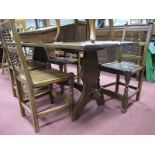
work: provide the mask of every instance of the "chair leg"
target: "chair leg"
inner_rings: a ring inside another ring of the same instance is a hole
[[[59,64],[59,69],[62,73],[63,71],[63,65],[61,64]]]
[[[63,64],[64,72],[65,73],[67,73],[67,64]],[[64,55],[65,58],[67,56],[65,52]]]
[[[67,64],[64,64],[64,72],[67,73]]]
[[[136,96],[136,101],[139,101],[142,87],[142,84],[144,71],[143,69],[139,74],[138,81],[138,88],[139,90]]]
[[[99,73],[97,80],[97,85],[100,89],[100,75]]]
[[[64,94],[64,84],[60,84],[61,92],[61,94]]]
[[[131,76],[128,74],[126,74],[125,77],[125,86],[123,98],[122,105],[122,109],[121,110],[124,114],[127,110],[128,102],[128,98],[129,84]]]
[[[15,78],[12,70],[10,68],[9,70],[10,74],[11,84],[13,95],[15,97],[17,97],[17,93],[15,88],[16,86]]]
[[[51,88],[49,88],[50,90],[50,94],[49,95],[51,103],[52,105],[54,103],[53,98],[52,92],[53,88],[53,87],[52,83],[49,87]]]
[[[23,97],[22,84],[17,80],[16,79],[16,84],[18,96],[19,104],[22,117],[23,116],[25,116],[25,112],[24,108],[23,108],[21,103],[23,102]]]
[[[3,50],[2,63],[2,74],[4,74],[5,65],[6,59],[4,51]]]
[[[35,132],[38,133],[40,130],[38,118],[34,118],[33,116],[32,120]]]
[[[59,68],[61,72],[63,72],[63,68],[64,68],[64,72],[68,72],[65,70],[66,66],[62,64],[59,64]],[[61,92],[62,95],[64,92],[64,84],[60,84]]]
[[[71,105],[69,111],[72,116],[73,109],[75,104],[74,95],[74,85],[73,87],[74,83],[74,75],[73,73],[73,78],[69,80],[68,84],[70,88],[70,93],[69,98]]]
[[[26,47],[23,47],[23,50],[26,56],[28,55],[28,53]]]
[[[35,96],[33,91],[29,90],[30,105],[31,110],[32,114],[32,120],[34,129],[36,133],[40,131],[40,129],[38,117],[36,109]]]
[[[119,91],[119,84],[120,78],[120,74],[117,74],[116,81],[115,93],[118,93]]]

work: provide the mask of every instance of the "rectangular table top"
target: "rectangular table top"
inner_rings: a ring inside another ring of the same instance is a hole
[[[122,46],[131,45],[135,44],[137,42],[125,41],[96,41],[93,43],[90,41],[83,41],[81,42],[62,42],[46,43],[22,43],[22,46],[33,47],[46,47],[50,48],[65,49],[84,51],[101,50],[105,48],[112,47]]]

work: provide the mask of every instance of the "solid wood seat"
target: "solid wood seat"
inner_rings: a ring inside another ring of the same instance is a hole
[[[130,74],[134,74],[142,69],[143,67],[137,64],[131,62],[127,62],[123,61],[121,62],[115,62],[103,64],[100,65],[100,67],[102,70],[103,71],[108,71],[112,73],[118,73],[124,75],[127,73]]]
[[[66,73],[68,74],[58,71],[60,70],[47,69],[45,70],[35,70],[30,72],[30,75],[32,79],[33,85],[35,87],[45,86],[50,84],[59,83],[64,81],[70,78],[71,77],[72,77],[70,73]],[[18,80],[24,83],[26,83],[26,79],[24,75],[23,74],[19,74],[17,77]]]
[[[63,65],[68,64],[74,64],[78,62],[78,60],[74,58],[66,57],[49,57],[49,62],[51,62],[55,64],[59,64],[58,63]]]

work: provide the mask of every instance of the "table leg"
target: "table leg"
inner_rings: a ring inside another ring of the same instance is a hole
[[[98,83],[97,85],[97,80],[100,73],[99,71],[98,64],[97,51],[87,51],[89,52],[85,52],[84,55],[83,62],[81,67],[81,71],[80,75],[83,82],[83,87],[80,98],[79,99],[73,106],[72,111],[72,120],[76,120],[79,119],[81,112],[88,102],[94,99],[95,99],[98,105],[103,105],[104,103],[104,98],[102,94],[100,93]]]

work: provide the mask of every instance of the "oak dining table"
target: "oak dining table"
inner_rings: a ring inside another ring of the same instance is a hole
[[[46,43],[40,42],[42,43],[22,43],[23,48],[24,47],[34,47],[34,52],[39,55],[39,52],[46,53],[44,48],[50,48],[64,50],[62,51],[67,52],[69,50],[74,52],[75,53],[82,52],[84,53],[83,60],[81,66],[80,77],[82,81],[82,85],[75,84],[75,87],[80,89],[81,90],[81,94],[78,100],[73,106],[71,112],[71,116],[73,121],[79,119],[81,115],[81,113],[86,105],[88,103],[92,100],[95,100],[98,105],[104,105],[104,97],[100,90],[100,88],[97,81],[99,77],[100,73],[98,65],[98,60],[97,51],[101,51],[102,49],[109,48],[127,46],[135,44],[134,42],[124,41],[93,41],[95,42],[87,41],[83,41],[81,42],[62,42]],[[40,56],[41,61],[45,61],[47,60],[41,58]],[[39,60],[37,56],[33,58]]]

